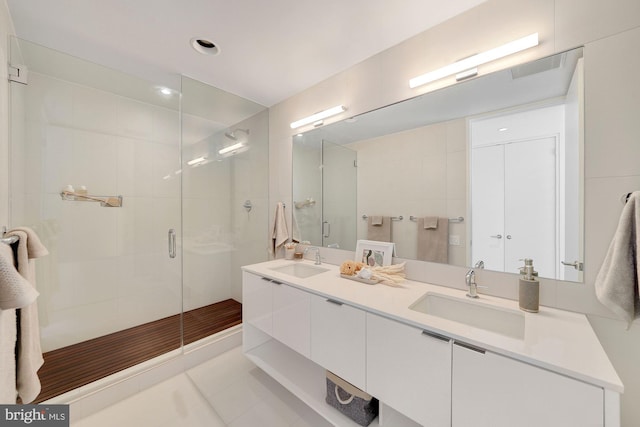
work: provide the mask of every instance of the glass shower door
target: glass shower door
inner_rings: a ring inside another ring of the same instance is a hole
[[[179,251],[173,259],[169,255],[168,230],[174,229],[178,238],[181,233],[180,125],[179,92],[168,90],[163,93],[159,85],[19,39],[11,39],[11,64],[21,67],[26,82],[11,82],[10,227],[27,226],[34,229],[51,254],[37,261],[37,286],[42,348],[45,354],[45,367],[40,371],[44,397],[60,392],[42,376],[42,371],[53,370],[51,377],[63,377],[71,387],[95,380],[95,368],[89,377],[82,377],[82,372],[55,371],[55,357],[78,357],[73,364],[79,367],[104,355],[109,359],[103,365],[118,370],[181,347],[181,257]],[[122,355],[125,360],[119,364],[112,363]]]

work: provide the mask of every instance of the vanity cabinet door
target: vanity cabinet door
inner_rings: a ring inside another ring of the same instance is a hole
[[[604,392],[602,388],[587,384],[513,359],[477,349],[466,348],[456,343],[453,347],[452,388],[452,427],[514,427],[590,427],[603,426],[603,416]]]
[[[450,426],[451,420],[451,339],[372,314],[367,313],[367,392],[421,425],[428,426]]]
[[[364,311],[317,295],[311,295],[311,359],[318,364],[329,370],[359,388],[365,390],[365,326],[366,320]]]
[[[309,293],[276,281],[272,281],[273,301],[273,337],[280,341],[292,349],[308,358],[310,357],[310,299],[311,295]]]
[[[272,335],[272,288],[271,280],[247,272],[243,272],[243,322],[251,325],[259,329],[269,335]]]

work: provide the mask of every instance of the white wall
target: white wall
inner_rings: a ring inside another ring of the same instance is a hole
[[[585,45],[586,123],[585,145],[585,284],[579,284],[546,280],[542,282],[541,301],[545,305],[587,313],[605,348],[626,386],[622,401],[623,426],[637,425],[640,419],[640,377],[632,371],[640,357],[640,328],[637,321],[628,332],[620,321],[606,319],[613,315],[596,300],[593,283],[616,226],[622,206],[618,199],[622,193],[640,189],[640,171],[638,167],[640,123],[637,119],[640,108],[640,82],[635,74],[640,67],[640,4],[637,0],[620,0],[613,4],[597,0],[491,0],[469,11],[346,70],[270,108],[270,200],[291,200],[291,122],[332,105],[345,104],[349,111],[324,122],[333,122],[411,97],[440,85],[434,85],[415,90],[408,89],[408,80],[419,74],[533,32],[539,32],[541,45],[531,50],[481,68],[480,73]],[[435,283],[462,288],[465,268],[432,264],[410,263],[408,274]],[[488,293],[517,299],[516,275],[482,272],[478,276],[479,283],[489,285]]]

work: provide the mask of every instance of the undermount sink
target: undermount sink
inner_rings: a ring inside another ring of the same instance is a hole
[[[313,266],[305,264],[294,263],[279,267],[273,268],[271,270],[290,275],[300,278],[306,278],[329,271],[328,269],[321,267]]]
[[[451,296],[429,292],[408,307],[412,310],[426,314],[435,316],[474,327],[487,330],[514,338],[524,339],[525,314],[519,311],[487,304],[477,300],[467,300]]]

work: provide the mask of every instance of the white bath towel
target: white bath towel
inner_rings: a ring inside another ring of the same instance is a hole
[[[0,310],[0,404],[16,404],[16,364],[15,355],[16,333],[16,309],[8,309],[6,310]]]
[[[275,258],[277,252],[284,244],[288,240],[289,236],[284,210],[284,206],[282,202],[278,202],[276,206],[275,214],[271,228],[271,233],[272,241],[271,252]]]
[[[18,394],[23,403],[31,403],[40,393],[41,387],[37,372],[44,362],[41,347],[37,303],[35,302],[19,310],[19,326],[17,334],[16,386]],[[43,246],[35,232],[26,226],[12,230],[6,234],[20,236],[17,245],[17,265],[19,273],[36,288],[35,263],[33,259],[49,254],[47,249]]]
[[[0,244],[0,309],[5,310],[25,307],[34,302],[39,294],[35,289],[31,283],[19,274],[14,265],[14,256],[12,248],[7,244]]]
[[[637,252],[640,241],[640,233],[638,229],[640,222],[640,191],[633,192],[624,207],[617,228],[595,282],[596,295],[600,302],[621,318],[627,322],[627,327],[640,313],[640,302],[638,298],[640,276],[640,265]]]

